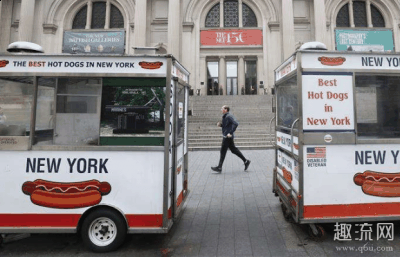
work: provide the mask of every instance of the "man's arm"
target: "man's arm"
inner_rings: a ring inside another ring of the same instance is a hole
[[[228,121],[230,124],[228,131],[229,132],[227,133],[232,135],[235,131],[239,124],[238,123],[234,117],[230,115],[226,118],[228,118]]]

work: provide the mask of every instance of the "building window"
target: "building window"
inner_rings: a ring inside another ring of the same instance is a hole
[[[353,4],[354,22],[355,26],[358,27],[367,27],[367,19],[366,6],[365,2],[361,1],[354,1]]]
[[[236,1],[225,1],[224,4],[224,27],[239,27],[239,21],[238,2]]]
[[[87,17],[87,5],[84,6],[84,7],[79,10],[74,19],[73,22],[72,28],[75,29],[85,29]]]
[[[237,61],[227,61],[226,64],[227,83],[226,85],[227,95],[237,95],[238,93],[238,65]]]
[[[77,13],[73,21],[72,29],[99,29],[120,28],[124,28],[124,20],[122,14],[119,9],[108,1],[107,2],[101,1],[93,2],[89,1],[88,4],[81,8]],[[87,18],[90,13],[91,16],[90,24],[87,24]]]
[[[208,13],[206,19],[205,27],[219,27],[220,25],[220,6],[219,4],[215,4]]]
[[[242,3],[242,11],[243,12],[239,13],[239,5],[238,1],[231,0],[224,1],[223,8],[223,21],[224,27],[239,27],[239,20],[242,19],[243,27],[257,27],[257,19],[255,14],[251,8],[247,4]],[[211,8],[206,17],[205,23],[205,27],[220,27],[221,22],[220,19],[220,4],[218,3]]]
[[[346,4],[340,9],[336,18],[336,27],[351,27],[353,23],[355,27],[385,27],[385,22],[383,17],[379,10],[373,5],[367,6],[368,3],[364,1],[351,1],[350,3]],[[350,8],[349,4],[352,4],[353,16],[350,15],[351,8]],[[370,16],[372,24],[368,24],[368,16]],[[353,17],[353,20],[350,19]]]
[[[379,10],[375,7],[376,6],[371,5],[371,15],[372,19],[373,27],[385,27],[385,22],[383,17]]]
[[[243,4],[242,8],[243,26],[244,27],[257,27],[257,19],[254,12],[252,11],[250,7],[245,4]]]
[[[110,22],[110,28],[123,28],[124,26],[124,21],[123,17],[121,13],[117,7],[113,5],[111,5]]]
[[[92,27],[90,28],[95,29],[103,29],[105,25],[106,15],[106,3],[104,2],[95,2],[93,3],[92,16],[92,21],[91,23]]]

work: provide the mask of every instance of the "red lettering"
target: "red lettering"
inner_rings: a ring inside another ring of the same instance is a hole
[[[326,125],[327,123],[327,119],[321,119],[307,118],[307,125]]]

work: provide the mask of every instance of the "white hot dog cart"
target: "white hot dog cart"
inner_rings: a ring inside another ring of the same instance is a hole
[[[275,130],[276,136],[276,164],[274,170],[273,190],[282,202],[282,207],[285,215],[293,218],[297,223],[310,224],[314,235],[324,235],[323,228],[314,224],[346,221],[349,222],[399,220],[400,214],[400,54],[392,53],[348,52],[334,52],[318,50],[299,50],[275,70],[275,88],[276,110]]]
[[[167,233],[181,210],[188,193],[188,160],[187,129],[189,82],[189,73],[172,55],[134,55],[130,56],[102,55],[82,55],[6,54],[0,56],[0,158],[1,162],[0,199],[0,233],[73,233],[80,232],[84,241],[92,250],[102,252],[113,250],[121,245],[127,233]]]

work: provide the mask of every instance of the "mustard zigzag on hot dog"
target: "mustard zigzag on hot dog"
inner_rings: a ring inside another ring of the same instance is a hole
[[[46,207],[67,209],[72,208],[79,208],[91,206],[100,203],[103,195],[108,195],[112,188],[108,182],[100,182],[96,180],[92,180],[79,182],[55,182],[38,179],[32,182],[28,181],[23,184],[22,189],[25,195],[30,195],[32,203]]]
[[[363,173],[359,173],[355,174],[353,179],[355,184],[361,186],[364,193],[368,195],[384,197],[400,197],[400,173],[386,173],[371,171],[368,170]]]

